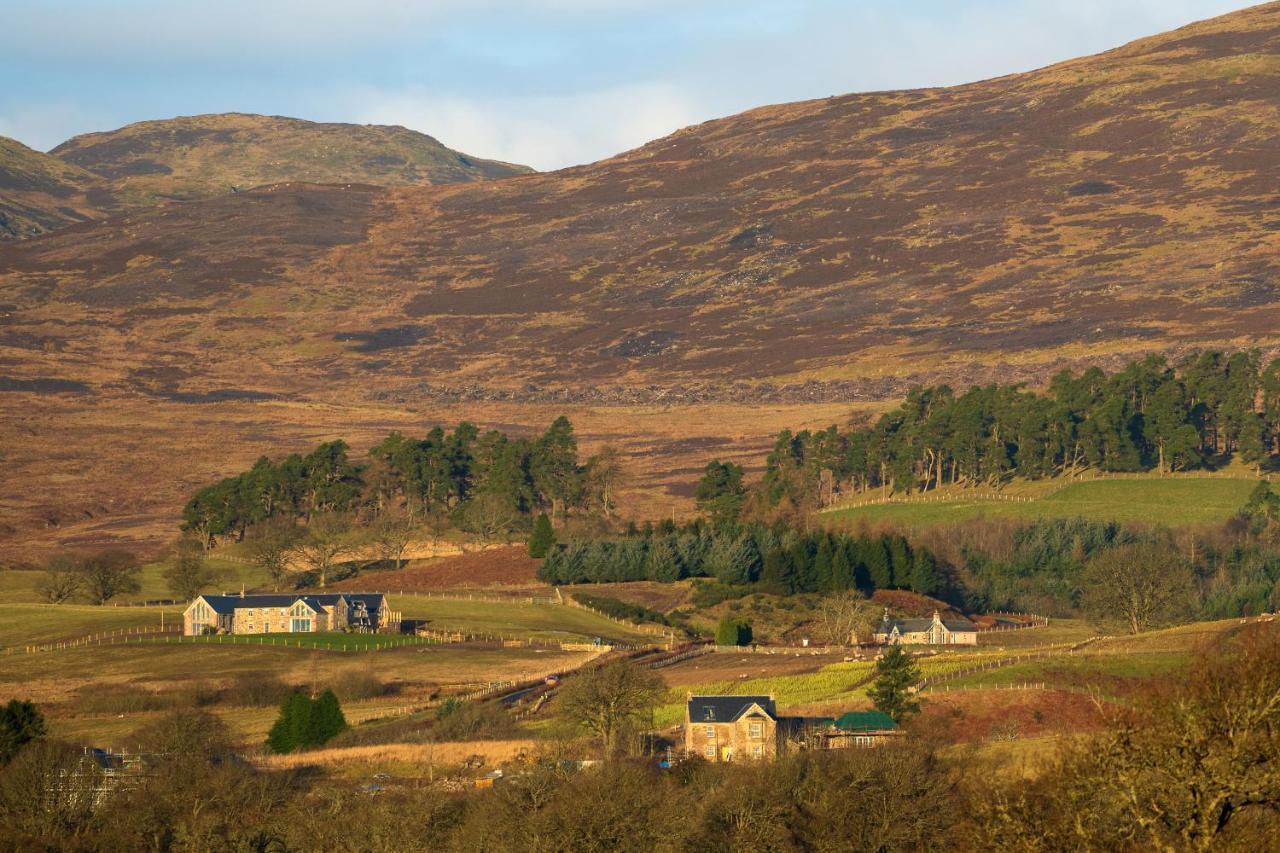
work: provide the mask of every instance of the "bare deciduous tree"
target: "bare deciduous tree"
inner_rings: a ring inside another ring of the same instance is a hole
[[[328,575],[336,564],[351,548],[351,519],[342,513],[327,512],[313,515],[302,536],[295,545],[293,551],[300,563],[308,569],[316,573],[321,588],[326,587]]]
[[[290,517],[277,516],[257,525],[248,538],[247,551],[252,562],[267,572],[272,581],[274,588],[278,591],[289,570],[289,561],[303,532]]]
[[[41,596],[50,603],[59,604],[69,600],[83,588],[85,579],[80,562],[68,555],[59,555],[52,558],[46,566],[45,573],[38,583],[37,588]]]
[[[824,640],[833,645],[855,645],[868,639],[875,627],[877,618],[877,607],[854,590],[835,594],[823,599],[818,608],[818,621]]]
[[[578,674],[568,680],[560,691],[559,702],[563,715],[600,740],[606,758],[617,754],[623,733],[639,721],[648,719],[654,707],[666,691],[661,678],[651,670],[623,662],[617,662]]]
[[[1089,561],[1082,578],[1084,609],[1091,619],[1101,622],[1120,621],[1133,634],[1177,619],[1188,611],[1194,594],[1194,571],[1188,562],[1176,552],[1162,545],[1150,543],[1139,543],[1113,548],[1100,552]]]

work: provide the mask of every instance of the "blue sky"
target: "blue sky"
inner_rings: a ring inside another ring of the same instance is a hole
[[[75,134],[145,119],[221,111],[262,112],[319,120],[399,124],[429,133],[460,150],[548,169],[600,159],[691,124],[760,105],[856,91],[953,84],[1037,67],[1251,5],[1237,0],[660,0],[114,0],[0,0],[0,133],[44,150]]]

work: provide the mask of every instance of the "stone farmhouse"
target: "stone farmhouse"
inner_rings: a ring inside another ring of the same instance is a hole
[[[886,608],[883,619],[874,636],[876,642],[883,645],[915,644],[930,645],[978,645],[977,625],[965,618],[942,619],[936,610],[931,619],[891,619]]]
[[[399,615],[389,611],[383,594],[351,593],[327,594],[281,594],[241,595],[202,595],[193,600],[183,614],[184,634],[191,636],[211,633],[251,634],[332,632],[349,630],[368,633],[376,632],[397,624]]]
[[[685,749],[687,754],[700,756],[710,762],[729,762],[737,760],[762,760],[775,758],[778,750],[778,717],[773,696],[688,696],[686,709],[685,732]]]

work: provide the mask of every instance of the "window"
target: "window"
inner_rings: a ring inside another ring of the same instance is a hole
[[[750,737],[754,739],[758,739],[763,738],[763,723],[759,722],[752,722],[749,727]]]
[[[755,745],[752,749],[752,753],[753,757],[758,758],[763,757],[763,747],[760,745]]]
[[[710,759],[714,759],[716,754],[716,750],[715,745],[710,743],[705,746],[704,753],[706,757]]]
[[[716,731],[715,726],[709,725],[705,727],[705,734],[706,738],[710,739],[714,739],[716,735]]]

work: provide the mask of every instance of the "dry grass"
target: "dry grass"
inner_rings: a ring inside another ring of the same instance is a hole
[[[449,765],[458,764],[470,757],[478,755],[484,758],[486,764],[495,765],[515,760],[520,754],[531,754],[537,750],[539,742],[532,740],[509,740],[505,741],[480,741],[431,744],[393,744],[326,749],[283,755],[264,756],[257,762],[265,768],[276,770],[310,767],[331,767],[337,765],[399,763]]]

